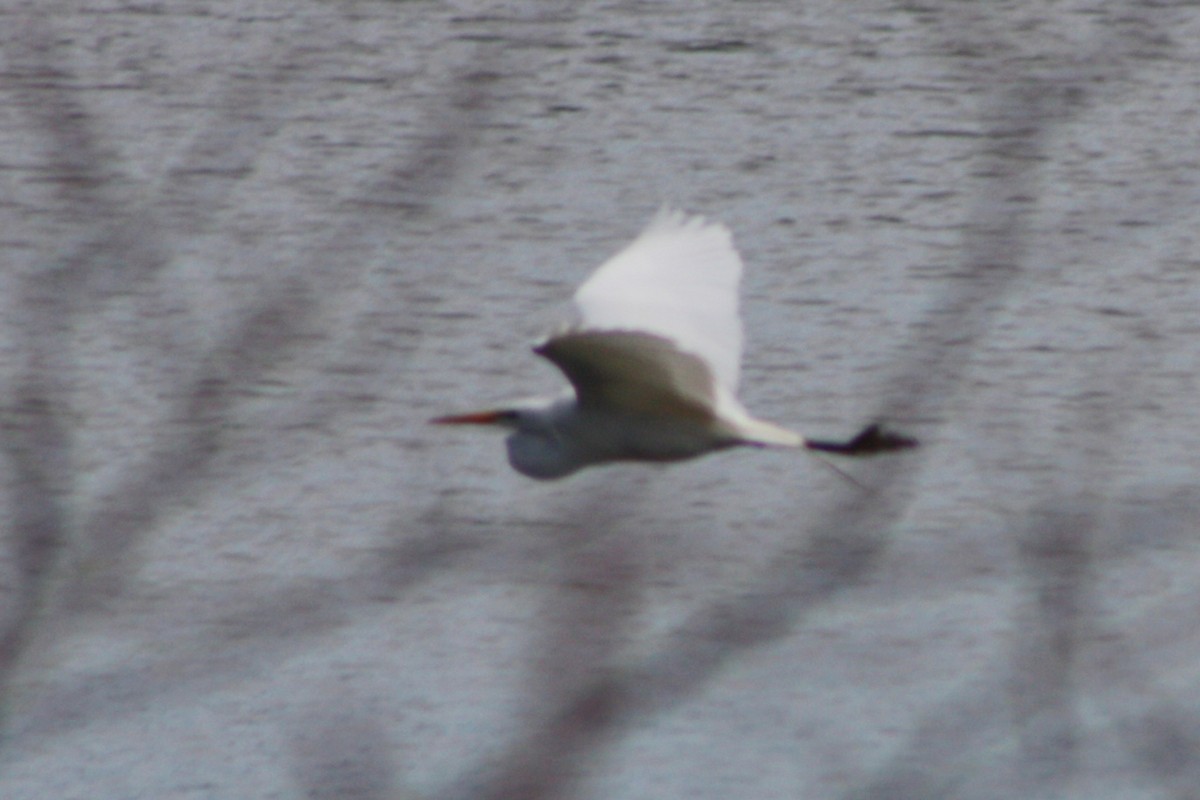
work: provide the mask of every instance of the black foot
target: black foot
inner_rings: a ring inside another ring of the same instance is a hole
[[[808,440],[805,445],[808,449],[850,456],[864,456],[917,447],[919,442],[914,438],[886,430],[880,423],[873,423],[866,427],[852,439],[842,442]]]

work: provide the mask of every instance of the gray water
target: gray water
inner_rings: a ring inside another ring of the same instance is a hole
[[[0,798],[282,797],[877,798],[1190,797],[1200,783],[1197,365],[1200,15],[1187,3],[397,2],[11,5],[4,10],[0,105],[3,458]],[[429,416],[560,389],[562,379],[527,346],[557,321],[573,288],[667,202],[729,224],[745,260],[743,401],[756,414],[817,436],[845,436],[877,416],[923,438],[919,452],[842,465],[867,491],[797,453],[729,452],[673,467],[614,466],[543,485],[509,470],[500,438],[426,426]]]

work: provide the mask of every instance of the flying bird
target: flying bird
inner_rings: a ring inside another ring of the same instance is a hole
[[[619,461],[671,462],[737,446],[800,448],[856,456],[914,447],[917,441],[872,423],[847,442],[818,441],[751,415],[737,399],[743,335],[738,308],[738,289],[743,267],[727,227],[665,208],[633,242],[598,268],[573,296],[580,322],[546,338],[533,351],[558,366],[572,387],[559,397],[513,404],[504,408],[435,418],[432,423],[493,425],[508,429],[508,460],[517,471],[537,479],[563,478],[586,466]]]

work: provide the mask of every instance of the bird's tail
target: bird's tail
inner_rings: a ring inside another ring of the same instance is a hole
[[[878,423],[870,424],[851,439],[843,442],[809,439],[795,432],[774,424],[751,418],[741,422],[745,443],[756,446],[805,448],[810,451],[821,464],[864,491],[871,491],[868,487],[827,458],[827,453],[845,456],[864,456],[919,446],[916,439],[888,430]]]
[[[739,421],[740,435],[747,444],[763,446],[806,448],[810,450],[847,456],[866,456],[915,447],[919,444],[916,439],[890,430],[878,423],[868,425],[852,438],[845,441],[836,441],[809,439],[798,433],[766,421],[751,418]]]
[[[889,430],[879,423],[873,423],[867,426],[854,437],[846,442],[806,440],[804,447],[813,450],[850,456],[864,456],[916,447],[920,443],[916,439],[900,433]]]
[[[788,447],[799,448],[808,446],[808,440],[798,433],[766,421],[752,418],[739,421],[739,435],[745,443],[753,445],[775,447]]]

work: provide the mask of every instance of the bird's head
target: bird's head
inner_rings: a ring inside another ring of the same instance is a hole
[[[529,430],[539,430],[550,425],[558,403],[544,398],[533,398],[526,400],[519,400],[500,408],[460,414],[440,416],[429,421],[433,424],[444,425],[465,425],[492,426],[512,431]]]
[[[519,410],[506,408],[440,416],[430,420],[430,424],[445,425],[474,425],[497,426],[512,429],[519,427]]]
[[[563,416],[569,414],[574,403],[567,397],[557,401],[535,400],[498,409],[443,416],[429,420],[435,425],[477,425],[497,427],[510,431],[506,442],[510,464],[520,472],[533,478],[546,479],[562,477],[578,469],[586,462],[562,438],[559,428]]]

